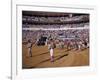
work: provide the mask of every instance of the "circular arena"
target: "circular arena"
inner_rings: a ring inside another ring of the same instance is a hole
[[[45,12],[27,11],[23,11],[22,14],[22,68],[24,69],[43,68],[49,68],[54,67],[52,68],[59,67],[68,67],[85,66],[89,66],[89,45],[89,14],[75,13],[69,13],[51,12]]]

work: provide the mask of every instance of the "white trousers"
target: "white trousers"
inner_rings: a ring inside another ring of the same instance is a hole
[[[32,49],[30,48],[28,48],[28,55],[31,56],[32,56]]]
[[[54,52],[54,50],[52,49],[50,49],[50,56],[53,56]]]

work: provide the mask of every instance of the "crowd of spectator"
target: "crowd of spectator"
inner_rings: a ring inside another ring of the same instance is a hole
[[[49,17],[51,16],[47,17],[43,16],[44,17],[32,16],[24,16],[22,17],[22,21],[26,21],[26,23],[23,24],[22,22],[22,42],[27,42],[29,40],[33,41],[31,42],[35,44],[35,43],[39,44],[38,43],[40,40],[40,44],[42,39],[43,40],[45,41],[42,41],[42,43],[45,42],[47,45],[48,43],[48,42],[51,38],[56,44],[60,44],[60,47],[63,48],[63,45],[67,45],[67,48],[73,48],[73,47],[77,49],[80,49],[80,47],[89,47],[89,20],[88,22],[72,23],[74,24],[68,23],[70,24],[66,23],[68,24],[51,24],[52,23],[58,22],[73,21],[71,22],[78,21],[87,20],[89,19],[89,15],[80,15],[80,16],[60,17]],[[28,24],[27,22],[30,21],[34,23],[34,22],[38,22],[38,23],[38,24]],[[46,23],[46,22],[50,24],[48,24],[39,24],[39,21],[40,22]]]
[[[44,17],[31,16],[23,16],[22,19],[23,21],[27,21],[40,22],[60,22],[73,21],[77,21],[87,19],[89,19],[89,16],[87,15],[80,15],[82,16],[78,16],[68,17],[48,17],[42,16]]]

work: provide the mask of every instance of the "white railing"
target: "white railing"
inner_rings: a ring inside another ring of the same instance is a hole
[[[39,30],[80,30],[85,29],[89,29],[89,27],[80,27],[76,28],[22,28],[22,30],[32,30],[30,31]]]

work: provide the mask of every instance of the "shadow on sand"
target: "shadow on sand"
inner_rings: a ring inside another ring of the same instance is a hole
[[[50,61],[50,57],[49,59],[46,59],[38,63],[33,66],[29,67],[23,67],[23,69],[26,69],[37,68],[37,66],[48,61]],[[51,63],[53,63],[58,60],[59,60],[64,57],[69,55],[67,54],[69,53],[61,55],[55,56],[54,57],[54,62]]]

